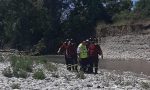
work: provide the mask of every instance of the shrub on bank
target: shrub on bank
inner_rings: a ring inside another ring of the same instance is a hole
[[[42,80],[45,79],[45,75],[43,71],[44,70],[38,69],[35,73],[34,71],[33,77],[34,79],[38,79]]]
[[[8,68],[5,68],[2,72],[3,75],[10,78],[11,77],[13,76],[13,70],[12,72],[11,67],[6,67]]]
[[[51,63],[47,63],[44,65],[47,70],[53,72],[53,71],[57,71],[57,67]]]
[[[20,89],[20,85],[16,83],[15,85],[15,83],[11,85],[11,88],[14,89]]]
[[[7,68],[3,70],[3,75],[7,77],[12,77],[23,78],[27,78],[28,76],[28,72],[31,73],[29,72],[33,72],[33,65],[37,65],[40,64],[38,65],[42,64],[44,67],[42,68],[49,70],[47,71],[53,72],[57,71],[57,69],[56,65],[52,64],[53,63],[47,62],[47,60],[45,58],[41,57],[23,56],[12,56],[10,60],[10,67]],[[42,70],[40,69],[38,69],[35,73],[34,71],[33,78],[38,79],[44,79],[45,77],[45,76]]]
[[[32,72],[33,68],[32,70],[33,66],[33,59],[32,61],[30,57],[21,57],[13,56],[11,59],[11,65],[13,68],[13,69],[27,71],[28,72]]]
[[[86,79],[86,78],[83,71],[80,72],[76,74],[76,78],[82,79]]]
[[[21,69],[18,70],[18,69],[13,68],[13,75],[18,78],[20,77],[21,78],[27,78],[28,74],[27,72]]]

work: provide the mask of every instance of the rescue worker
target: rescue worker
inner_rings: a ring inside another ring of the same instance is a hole
[[[73,50],[75,54],[73,56],[73,70],[77,71],[78,73],[78,67],[77,54],[76,49],[77,51],[77,47],[74,40],[72,38],[71,43],[73,47]]]
[[[89,73],[93,73],[93,65],[94,67],[94,73],[97,74],[98,72],[98,67],[99,59],[99,55],[101,55],[102,60],[103,58],[103,54],[101,49],[99,45],[98,44],[98,40],[96,39],[97,40],[93,40],[90,45],[88,49],[89,59],[89,65],[90,65],[89,69]]]
[[[64,43],[63,41],[63,43],[60,47],[57,52],[59,54],[62,52],[63,53],[65,57],[65,61],[67,68],[67,70],[69,70],[68,61],[68,59],[66,55],[67,55],[66,51],[68,44],[69,39],[66,39]]]
[[[68,70],[72,71],[70,70],[76,70],[77,72],[77,56],[75,42],[74,44],[73,40],[70,40],[68,43],[66,50],[66,56],[68,60]]]
[[[81,71],[86,72],[87,70],[87,66],[88,68],[87,64],[88,66],[88,60],[87,62],[88,58],[88,51],[86,45],[86,41],[81,41],[83,42],[79,44],[77,50],[77,54],[81,68],[80,69]]]
[[[90,39],[86,39],[86,47],[88,48],[90,44]]]

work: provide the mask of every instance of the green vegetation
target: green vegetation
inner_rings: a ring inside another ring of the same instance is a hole
[[[23,71],[32,72],[33,64],[33,60],[30,59],[32,58],[25,56],[16,57],[18,56],[12,56],[11,61],[11,65],[13,68],[13,70],[17,71],[21,71],[22,72]]]
[[[20,89],[20,85],[15,83],[11,85],[11,88],[14,89]]]
[[[28,74],[27,71],[25,71],[21,69],[19,69],[13,68],[13,75],[18,78],[27,78]]]
[[[13,76],[13,70],[12,72],[11,67],[6,67],[8,68],[5,68],[2,72],[3,75],[10,78]]]
[[[47,63],[46,62],[45,67],[47,70],[52,72],[57,71],[57,67],[51,63]]]
[[[150,88],[150,84],[146,82],[141,82],[141,86],[145,89],[148,90]]]
[[[12,56],[10,61],[11,65],[11,66],[3,70],[3,72],[2,72],[4,76],[9,77],[13,77],[13,76],[17,77],[26,78],[28,76],[28,72],[32,72],[33,66],[32,67],[33,63],[34,62],[30,59],[28,58],[30,57],[22,57]]]
[[[2,73],[3,73],[4,76],[9,77],[25,78],[27,78],[29,75],[29,73],[32,73],[34,68],[33,65],[35,66],[40,64],[44,66],[43,69],[45,69],[49,71],[50,72],[52,72],[57,71],[57,67],[53,64],[52,63],[47,61],[47,59],[43,56],[35,56],[37,57],[33,56],[12,56],[10,60],[11,66],[8,67],[4,69]],[[44,79],[45,77],[45,75],[41,69],[39,69],[35,72],[34,73],[33,78],[38,79]]]
[[[41,79],[39,80],[45,79],[45,75],[43,71],[44,70],[39,69],[38,70],[37,69],[35,73],[34,71],[33,78],[36,79]]]
[[[2,49],[6,46],[12,48],[18,49],[19,50],[23,50],[27,51],[32,52],[33,55],[48,54],[55,54],[61,42],[62,41],[66,38],[72,38],[76,40],[78,42],[83,39],[87,38],[87,37],[95,35],[95,28],[98,22],[103,22],[107,24],[109,23],[112,24],[116,22],[130,21],[135,20],[146,18],[149,18],[150,14],[150,5],[149,7],[150,1],[148,0],[139,0],[134,6],[132,0],[0,0],[0,48]]]
[[[76,78],[83,79],[85,79],[86,78],[84,74],[84,72],[80,71],[82,72],[80,72],[76,74]]]

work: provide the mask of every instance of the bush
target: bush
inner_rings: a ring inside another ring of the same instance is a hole
[[[14,76],[20,78],[18,77],[22,78],[26,78],[28,76],[27,72],[21,69],[19,70],[14,68],[13,70],[13,74]]]
[[[40,69],[39,69],[33,74],[33,78],[36,79],[41,79],[39,80],[45,79],[45,75],[43,71]]]
[[[57,71],[57,67],[51,63],[47,63],[46,65],[45,63],[45,68],[49,71],[54,72],[52,71]]]
[[[27,71],[28,72],[32,72],[33,64],[33,62],[30,57],[22,57],[24,56],[20,57],[14,56],[11,58],[11,65],[13,68],[13,69]]]
[[[150,88],[150,84],[145,82],[142,82],[141,84],[142,88],[147,89],[149,89]]]
[[[123,11],[113,16],[112,19],[114,22],[119,22],[120,23],[121,21],[122,24],[126,24],[130,21],[131,22],[138,19],[138,17],[136,17],[135,13],[127,11]]]
[[[80,71],[82,72],[77,73],[76,78],[83,79],[85,79],[86,78],[84,74],[84,72]]]
[[[12,73],[11,67],[6,67],[8,68],[5,68],[2,72],[3,75],[7,77],[12,77],[13,75],[13,71]]]
[[[44,43],[44,39],[40,39],[42,40],[39,40],[38,44],[34,45],[34,51],[33,55],[39,55],[44,54],[44,52],[46,48],[45,44]]]
[[[20,89],[20,85],[18,84],[13,84],[11,85],[12,89]]]

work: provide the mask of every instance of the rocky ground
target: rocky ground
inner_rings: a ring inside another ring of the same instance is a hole
[[[65,65],[63,64],[58,64],[52,63],[54,64],[58,67],[58,71],[52,72],[51,72],[44,70],[46,77],[44,80],[37,80],[32,78],[32,73],[29,74],[31,75],[27,78],[26,79],[22,78],[16,78],[14,77],[10,78],[3,76],[2,71],[5,68],[11,65],[10,64],[8,61],[4,61],[6,62],[0,62],[0,90],[12,90],[13,87],[19,87],[19,89],[17,90],[146,90],[150,89],[150,77],[143,75],[138,75],[134,73],[128,72],[120,72],[115,71],[99,70],[98,74],[94,75],[95,74],[81,74],[81,76],[79,76],[79,74],[75,72],[71,72],[67,71]],[[40,65],[38,66],[35,67],[42,68],[42,65]]]
[[[137,59],[150,60],[150,34],[138,34],[136,35],[132,34],[134,35],[130,35],[116,36],[110,36],[102,38],[101,46],[103,51],[104,55],[105,58],[118,59]]]
[[[19,88],[19,90],[150,90],[150,76],[148,76],[141,74],[137,74],[130,72],[126,72],[110,71],[102,69],[100,69],[96,75],[92,74],[85,74],[67,71],[65,66],[64,64],[60,64],[52,63],[58,67],[58,71],[52,72],[50,72],[46,70],[44,70],[46,77],[44,80],[39,80],[35,79],[32,77],[33,73],[29,73],[29,77],[25,78],[18,78],[14,77],[10,78],[4,76],[2,73],[3,69],[11,65],[7,59],[9,58],[9,54],[1,54],[1,55],[0,59],[4,59],[4,61],[0,63],[0,90],[11,90],[15,87]],[[147,35],[134,35],[114,36],[110,36],[103,38],[102,37],[102,41],[101,46],[104,54],[104,58],[123,59],[132,59],[130,58],[139,59],[150,60],[150,34],[145,34]],[[34,66],[38,68],[43,68],[42,65],[38,65],[40,66]]]

